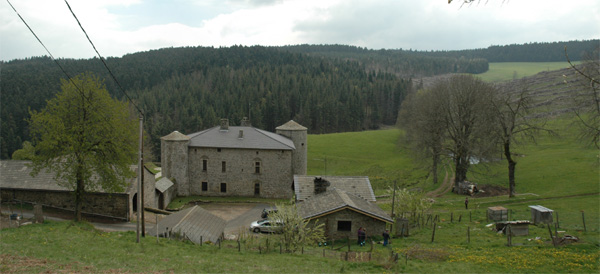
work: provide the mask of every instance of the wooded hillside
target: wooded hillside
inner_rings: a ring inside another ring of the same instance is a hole
[[[220,118],[229,118],[233,125],[238,124],[242,117],[249,116],[254,126],[270,130],[292,118],[309,128],[309,133],[323,133],[364,130],[395,124],[399,106],[412,85],[412,78],[451,73],[481,73],[486,71],[493,47],[480,50],[444,52],[421,52],[409,50],[371,50],[359,47],[339,45],[298,45],[285,47],[237,46],[225,48],[199,47],[170,48],[130,54],[117,58],[107,58],[107,63],[124,89],[144,111],[146,116],[145,128],[154,146],[154,156],[158,158],[159,138],[174,130],[190,133],[216,125]],[[40,110],[53,95],[59,91],[60,79],[66,77],[49,57],[34,57],[26,59],[1,62],[0,87],[2,94],[0,109],[1,127],[0,158],[6,159],[29,138],[27,126],[28,110]],[[103,79],[111,95],[123,99],[123,95],[97,58],[87,59],[62,59],[58,60],[71,76],[90,71]],[[564,55],[563,48],[548,47],[544,44],[511,45],[504,55],[506,60],[521,60],[521,49],[533,47],[547,55]],[[570,48],[586,48],[594,41],[568,42]],[[581,54],[570,51],[572,60],[577,60]]]

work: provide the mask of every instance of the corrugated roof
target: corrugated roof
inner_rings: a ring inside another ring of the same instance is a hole
[[[173,182],[168,179],[169,178],[164,177],[155,183],[155,188],[162,193],[163,193],[170,188],[174,186]]]
[[[289,121],[283,125],[280,126],[275,129],[277,130],[307,130],[307,128],[303,126],[292,120]]]
[[[190,139],[189,147],[194,147],[234,148],[247,149],[263,149],[286,150],[294,150],[295,146],[291,140],[283,136],[277,134],[252,127],[240,126],[230,126],[228,130],[221,130],[219,126],[217,126],[206,130],[188,135]]]
[[[388,214],[376,205],[362,198],[339,189],[330,187],[327,191],[309,198],[302,202],[297,203],[297,208],[299,213],[303,218],[308,219],[318,218],[341,210],[347,209],[376,218],[382,221],[392,223],[393,221]]]
[[[175,141],[185,141],[189,140],[189,137],[177,131],[175,131],[165,136],[161,137],[162,140]]]
[[[315,177],[320,177],[330,182],[331,183],[330,187],[334,187],[355,195],[363,198],[371,202],[375,202],[376,200],[369,178],[366,176],[320,176],[298,175],[294,175],[294,186],[296,198],[297,201],[302,201],[310,197],[314,196],[314,181]]]
[[[532,206],[527,206],[530,208],[540,212],[552,212],[554,211],[550,209],[540,205],[530,205]]]
[[[226,221],[214,215],[198,206],[194,206],[167,216],[158,222],[159,223],[148,231],[150,235],[156,236],[157,227],[158,226],[158,235],[166,235],[169,230],[171,234],[178,233],[181,235],[185,234],[186,238],[193,242],[198,243],[209,241],[213,243],[218,243],[220,237],[223,233],[226,225]]]

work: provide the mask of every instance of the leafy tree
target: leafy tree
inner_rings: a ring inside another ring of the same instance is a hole
[[[394,211],[397,214],[409,213],[418,212],[422,212],[426,211],[430,208],[432,204],[430,199],[426,198],[422,192],[412,192],[404,188],[396,191]],[[391,188],[387,191],[391,194],[393,194],[393,189]]]
[[[62,79],[61,91],[52,99],[47,101],[47,106],[40,111],[30,111],[31,117],[29,121],[31,135],[35,149],[35,156],[32,161],[33,170],[31,175],[36,176],[43,168],[54,172],[58,183],[74,191],[75,205],[75,219],[80,222],[81,218],[82,207],[86,192],[102,190],[109,192],[123,191],[126,185],[126,179],[133,176],[133,172],[130,168],[130,164],[134,162],[136,150],[136,121],[130,118],[127,103],[112,99],[100,79],[90,73],[86,73],[74,77],[72,82]]]
[[[295,252],[300,248],[308,244],[320,242],[324,240],[324,224],[316,222],[312,223],[302,218],[299,214],[295,205],[289,205],[277,204],[277,212],[269,214],[269,218],[272,224],[279,223],[283,223],[282,231],[279,237],[286,251],[291,252]]]
[[[23,148],[15,151],[12,155],[12,159],[15,160],[33,160],[33,159],[35,155],[35,149],[32,144],[28,141],[24,141],[22,147],[23,145]]]

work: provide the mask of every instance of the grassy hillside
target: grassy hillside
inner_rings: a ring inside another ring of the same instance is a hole
[[[518,79],[536,74],[543,71],[551,71],[569,67],[569,63],[565,62],[511,62],[489,63],[489,69],[487,72],[476,75],[483,80],[489,82],[498,82]]]

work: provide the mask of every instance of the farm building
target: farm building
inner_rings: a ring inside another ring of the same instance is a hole
[[[376,200],[369,178],[366,176],[319,176],[319,177],[304,175],[294,175],[294,186],[296,201],[303,201],[315,195],[315,185],[317,180],[324,180],[330,184],[327,186],[338,189],[365,199],[370,202],[375,202]]]
[[[215,127],[187,135],[175,131],[168,135],[161,138],[161,163],[163,176],[171,180],[176,186],[178,196],[198,195],[203,196],[233,196],[279,198],[290,198],[293,194],[292,182],[294,174],[306,175],[307,129],[294,121],[290,121],[283,125],[276,128],[276,133],[266,131],[252,127],[246,119],[242,120],[241,126],[229,126],[228,119],[222,119],[220,126]]]
[[[149,230],[148,233],[153,236],[158,235],[162,237],[181,237],[189,240],[195,243],[211,242],[216,244],[221,240],[225,229],[226,221],[197,206],[191,207],[167,216],[160,220],[157,225]]]
[[[497,222],[506,221],[508,220],[508,210],[505,208],[501,206],[496,206],[494,207],[488,207],[487,210],[487,219],[491,221]]]
[[[40,204],[47,207],[70,211],[74,211],[74,204],[73,191],[59,184],[55,181],[53,173],[43,170],[35,177],[30,176],[32,169],[28,165],[29,161],[6,160],[0,162],[0,192],[2,202],[16,201],[35,204]],[[99,189],[93,190],[88,188],[82,209],[84,215],[109,217],[129,221],[137,209],[137,178],[128,179],[126,188],[122,192],[110,193]],[[144,167],[144,200],[145,206],[156,207],[155,181],[153,172]],[[138,169],[134,165],[131,169]]]
[[[540,205],[537,205],[528,207],[531,209],[531,214],[532,222],[537,225],[537,224],[541,223],[548,224],[552,224],[553,222],[553,210],[552,210]]]
[[[325,235],[329,238],[356,238],[358,229],[361,227],[366,228],[367,236],[376,235],[381,235],[385,230],[386,224],[394,222],[386,212],[366,199],[337,188],[331,187],[325,191],[297,203],[298,212],[304,219],[325,224]]]

